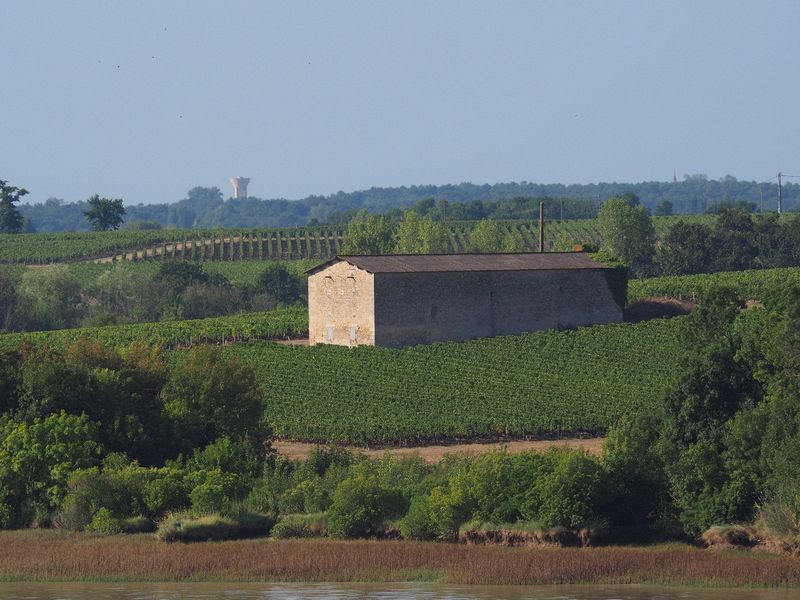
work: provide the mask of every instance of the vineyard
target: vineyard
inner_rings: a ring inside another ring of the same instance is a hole
[[[81,338],[97,340],[106,345],[120,347],[126,346],[135,341],[142,340],[152,344],[161,343],[171,348],[201,343],[223,344],[258,339],[280,339],[304,335],[308,331],[306,308],[285,308],[271,311],[203,319],[68,329],[43,332],[0,334],[0,350],[14,350],[26,341],[37,345],[42,344],[62,348]]]
[[[344,231],[342,227],[323,227],[271,229],[176,229],[171,230],[36,234],[0,234],[0,263],[43,264],[83,260],[128,261],[147,261],[167,259],[214,261],[309,259],[327,259],[341,252]],[[601,237],[595,220],[559,221],[547,221],[545,240],[547,251],[570,250],[574,244],[599,243]],[[537,247],[538,225],[537,221],[500,221],[502,233],[518,237],[530,250]],[[448,239],[447,252],[462,252],[466,250],[470,231],[476,222],[447,223]],[[670,225],[680,218],[693,221],[714,219],[708,216],[654,217],[657,234],[662,235]]]
[[[281,437],[320,442],[393,443],[494,436],[554,435],[606,429],[622,414],[654,406],[664,391],[676,380],[681,351],[678,341],[681,318],[557,331],[394,349],[369,347],[349,348],[334,346],[285,346],[263,339],[298,336],[308,329],[305,309],[283,309],[270,312],[209,319],[0,335],[0,350],[17,348],[24,341],[61,347],[83,337],[119,347],[140,339],[177,348],[199,343],[226,344],[223,351],[254,368],[264,386],[267,417]]]
[[[628,301],[650,296],[675,298],[683,300],[701,301],[710,288],[724,286],[734,288],[743,298],[762,300],[770,292],[791,285],[800,286],[800,268],[796,267],[783,268],[678,276],[669,276],[628,281]]]
[[[279,436],[316,442],[395,443],[505,435],[514,436],[562,434],[605,429],[623,414],[654,407],[666,389],[678,378],[681,349],[678,339],[682,318],[628,324],[589,327],[571,331],[558,331],[395,349],[361,347],[353,349],[333,346],[299,347],[257,341],[227,347],[224,351],[255,368],[264,386],[267,416]]]

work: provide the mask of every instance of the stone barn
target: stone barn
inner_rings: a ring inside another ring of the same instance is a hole
[[[607,268],[584,253],[504,253],[496,254],[399,255],[352,255],[338,256],[308,271],[309,333],[310,344],[400,346],[443,341],[517,334],[539,330],[621,322],[625,282],[617,270]]]

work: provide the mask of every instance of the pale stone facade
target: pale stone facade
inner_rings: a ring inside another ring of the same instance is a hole
[[[585,257],[551,255],[539,258],[521,255],[454,255],[437,261],[436,257],[338,257],[309,272],[308,284],[310,344],[399,346],[432,342],[518,334],[546,329],[556,329],[622,321],[622,309],[614,299],[604,268]],[[507,261],[517,258],[531,268],[510,267]],[[492,256],[497,256],[497,269],[492,269]]]
[[[323,271],[308,277],[309,313],[309,344],[325,343],[351,346],[360,344],[375,345],[374,275],[345,261],[333,263]]]

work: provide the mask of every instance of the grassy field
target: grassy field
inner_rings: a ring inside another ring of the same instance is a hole
[[[259,582],[263,581],[348,582],[437,581],[458,584],[487,585],[522,585],[576,583],[700,585],[711,586],[800,586],[800,561],[792,557],[703,550],[683,545],[667,545],[648,547],[560,548],[513,548],[396,541],[256,540],[183,544],[158,542],[150,535],[115,536],[105,537],[42,530],[0,531],[0,581],[222,581]]]

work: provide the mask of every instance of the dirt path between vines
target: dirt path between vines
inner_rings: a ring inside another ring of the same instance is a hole
[[[386,454],[403,455],[419,454],[426,462],[433,463],[438,462],[445,454],[479,454],[503,448],[510,453],[519,453],[530,450],[543,452],[552,447],[582,448],[595,455],[599,455],[602,449],[604,437],[595,437],[580,439],[538,440],[522,440],[503,442],[481,443],[465,443],[457,444],[375,449],[367,449],[355,446],[347,446],[348,449],[374,457]],[[316,445],[310,443],[291,441],[275,441],[272,446],[280,453],[294,460],[304,459]]]

